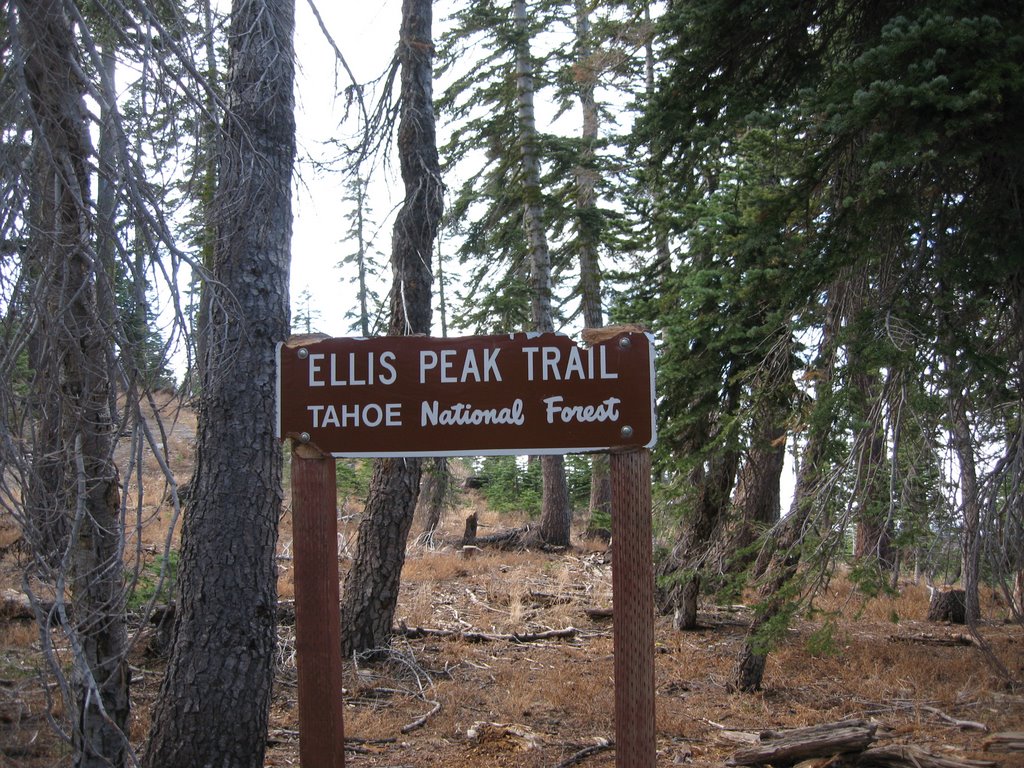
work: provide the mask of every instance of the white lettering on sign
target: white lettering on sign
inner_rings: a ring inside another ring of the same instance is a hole
[[[421,426],[437,426],[498,424],[521,425],[525,423],[522,399],[516,399],[510,406],[502,408],[478,409],[467,403],[458,403],[442,409],[438,400],[423,401],[421,408]]]
[[[366,353],[365,357],[354,352],[349,352],[344,360],[339,361],[339,355],[335,353],[328,354],[315,353],[308,355],[309,375],[309,387],[326,387],[373,385],[390,385],[396,381],[397,373],[394,367],[396,356],[394,352],[384,351],[377,359],[372,352]],[[326,357],[328,372],[323,371]]]
[[[428,372],[433,371],[439,383],[502,382],[502,377],[496,362],[501,349],[481,349],[482,359],[478,360],[475,349],[465,350],[465,356],[460,365],[456,357],[459,352],[453,348],[438,351],[426,350],[419,352],[419,384],[426,384]]]
[[[527,357],[527,380],[532,381],[539,379],[543,381],[568,381],[576,379],[581,381],[599,379],[618,379],[618,373],[608,370],[605,346],[582,349],[575,346],[569,348],[565,354],[562,348],[551,346],[543,347],[523,347],[522,351]],[[598,353],[595,360],[595,348]]]
[[[384,404],[368,403],[370,404],[312,405],[306,407],[312,416],[312,428],[376,427],[383,425],[389,427],[401,426],[401,403],[390,403]]]
[[[554,424],[556,419],[564,423],[577,422],[596,422],[617,421],[619,417],[618,406],[621,400],[615,397],[609,397],[600,404],[596,405],[559,405],[565,400],[561,395],[544,398],[546,405],[546,416],[548,424]]]

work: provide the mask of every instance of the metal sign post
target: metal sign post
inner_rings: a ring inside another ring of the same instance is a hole
[[[653,593],[649,448],[655,443],[653,341],[648,335],[627,329],[604,329],[600,343],[580,348],[569,337],[553,334],[521,334],[456,338],[404,337],[357,339],[298,337],[278,347],[278,438],[293,438],[292,470],[300,756],[304,768],[339,768],[345,764],[342,712],[335,457],[535,455],[611,451],[616,759],[618,768],[653,768],[655,763]]]

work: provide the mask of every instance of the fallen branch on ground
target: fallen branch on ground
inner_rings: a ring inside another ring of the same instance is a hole
[[[568,758],[557,764],[554,768],[569,768],[580,763],[587,758],[594,755],[610,749],[614,748],[614,742],[602,737],[596,737],[595,744],[582,749],[578,751]]]
[[[973,646],[977,644],[976,642],[970,635],[962,633],[955,633],[948,635],[937,635],[929,633],[923,633],[911,635],[892,635],[888,638],[890,642],[908,643],[915,643],[945,646]]]
[[[784,731],[763,730],[760,735],[760,744],[739,750],[726,761],[726,765],[789,765],[813,759],[825,759],[830,766],[845,766],[849,768],[991,768],[996,763],[934,754],[910,744],[870,747],[876,736],[876,725],[863,720],[852,720]]]
[[[956,727],[967,730],[978,730],[984,732],[989,730],[985,724],[975,721],[961,720],[950,716],[934,707],[926,705],[921,705],[921,709],[934,715],[940,719]]]
[[[400,731],[404,734],[408,733],[421,727],[434,715],[441,709],[441,705],[440,701],[429,700],[428,703],[433,705],[431,710],[425,714],[411,722],[401,727]]]

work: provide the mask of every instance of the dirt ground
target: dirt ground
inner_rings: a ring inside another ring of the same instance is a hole
[[[570,552],[557,554],[483,551],[468,559],[453,545],[468,510],[480,513],[481,535],[517,521],[489,514],[478,497],[469,496],[447,518],[437,545],[416,541],[409,546],[397,618],[408,629],[447,630],[453,636],[397,637],[384,662],[346,660],[343,673],[346,763],[353,766],[517,766],[615,765],[612,624],[611,557],[604,543],[579,541]],[[875,722],[878,744],[914,744],[938,758],[987,760],[1001,766],[1024,768],[1024,753],[985,749],[994,732],[1024,731],[1024,691],[1014,690],[961,627],[926,622],[928,594],[923,585],[903,584],[899,595],[864,603],[840,577],[815,602],[816,613],[797,622],[783,646],[769,656],[764,690],[755,694],[729,694],[725,688],[752,613],[747,606],[703,604],[698,631],[679,633],[665,617],[656,620],[656,725],[658,766],[719,766],[760,732],[862,718]],[[70,766],[69,751],[53,727],[63,716],[62,692],[45,675],[34,621],[0,617],[0,767]],[[299,765],[294,626],[281,626],[266,766]],[[150,650],[151,628],[139,627],[131,661],[133,708],[131,734],[137,749],[144,745],[150,707],[159,686],[164,659]],[[994,656],[1016,680],[1024,678],[1024,633],[993,595],[985,595],[982,634]],[[146,491],[142,557],[153,557],[170,524],[162,492]],[[22,566],[11,520],[0,520],[0,589],[19,589]],[[193,455],[194,419],[184,413],[171,431],[171,455],[182,478]],[[285,606],[293,593],[290,515],[282,518],[279,556],[281,596]],[[339,564],[346,568],[359,512],[357,501],[340,505]],[[519,642],[509,635],[554,631],[566,636]]]

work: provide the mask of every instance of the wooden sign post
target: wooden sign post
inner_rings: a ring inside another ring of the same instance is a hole
[[[337,538],[337,488],[335,459],[308,445],[293,443],[291,470],[296,626],[296,649],[300,735],[300,763],[307,768],[342,768],[344,764],[344,740],[339,599],[340,595]]]
[[[296,338],[278,347],[278,437],[293,439],[292,469],[300,755],[304,768],[338,768],[344,765],[335,466],[332,457],[535,455],[611,451],[616,759],[618,768],[651,768],[655,765],[653,585],[649,448],[655,443],[653,341],[643,332],[604,329],[600,342],[584,348],[557,334],[520,334],[458,338],[400,337],[369,339]]]
[[[655,721],[654,616],[650,471],[651,467],[650,452],[645,449],[610,454],[610,470],[612,493],[612,535],[613,549],[612,568],[616,762],[617,768],[655,768]]]

